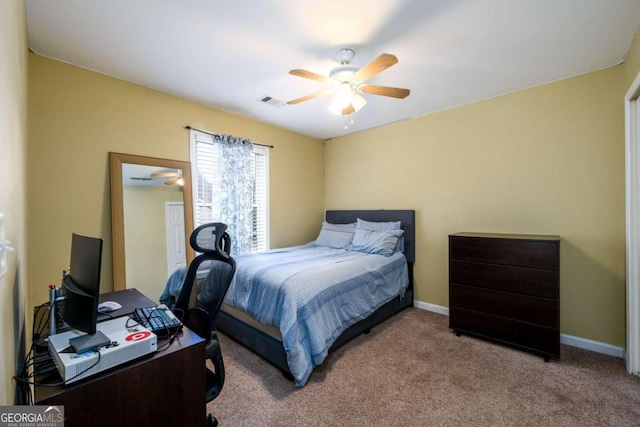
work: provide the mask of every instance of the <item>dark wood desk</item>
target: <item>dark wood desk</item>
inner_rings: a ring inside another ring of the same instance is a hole
[[[57,387],[35,387],[35,405],[64,405],[65,415],[65,426],[152,426],[204,426],[206,417],[205,386],[205,341],[185,327],[172,344],[156,353],[69,385]],[[101,295],[101,301],[108,300],[119,302],[123,308],[111,314],[120,315],[129,314],[134,307],[155,305],[135,288]],[[47,379],[45,375],[38,377],[38,383],[62,381],[56,372],[52,372]],[[158,348],[165,342],[159,339]]]

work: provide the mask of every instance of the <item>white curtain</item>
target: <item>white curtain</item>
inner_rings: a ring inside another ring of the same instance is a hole
[[[198,197],[211,209],[199,214],[197,220],[199,224],[210,222],[221,222],[228,225],[228,232],[232,239],[231,254],[236,255],[250,252],[252,247],[254,214],[254,189],[255,183],[254,170],[252,162],[253,145],[250,140],[227,135],[211,135],[211,143],[198,143],[196,155],[198,159],[196,163],[198,180]]]

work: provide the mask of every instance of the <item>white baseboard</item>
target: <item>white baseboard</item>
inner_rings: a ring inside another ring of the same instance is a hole
[[[414,307],[424,310],[437,313],[440,314],[449,315],[449,308],[419,301],[415,300],[414,301]]]
[[[600,353],[617,357],[622,358],[624,357],[624,348],[615,346],[608,344],[583,338],[560,333],[560,342],[567,345]]]
[[[579,337],[564,334],[560,334],[560,342],[563,344],[611,356],[622,358],[624,357],[624,348],[615,346],[608,344]],[[414,303],[414,307],[424,310],[445,315],[449,315],[449,308],[447,307],[437,305],[415,300]]]

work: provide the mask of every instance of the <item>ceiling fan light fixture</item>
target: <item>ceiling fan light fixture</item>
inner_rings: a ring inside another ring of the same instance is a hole
[[[342,115],[343,108],[347,107],[342,107],[335,99],[328,105],[328,110],[332,113],[336,115]]]
[[[329,78],[334,80],[340,82],[350,81],[352,77],[359,69],[356,67],[346,65],[344,66],[340,66],[336,67],[330,71]]]
[[[359,111],[367,102],[365,98],[363,97],[358,93],[354,93],[351,100],[351,105],[352,105],[355,112]]]
[[[349,107],[350,104],[354,95],[354,91],[349,83],[342,83],[336,95],[331,103],[328,108],[331,113],[338,115],[342,115],[345,108]]]

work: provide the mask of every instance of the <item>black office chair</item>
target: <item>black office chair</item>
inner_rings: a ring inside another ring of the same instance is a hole
[[[190,245],[201,255],[196,256],[189,266],[184,282],[173,311],[183,322],[190,329],[206,340],[206,358],[212,362],[215,372],[205,367],[206,371],[206,401],[210,402],[218,396],[224,384],[225,373],[223,360],[219,342],[215,330],[216,319],[225,295],[229,287],[236,270],[235,260],[229,256],[231,240],[226,232],[227,226],[222,223],[208,223],[200,226],[194,230],[190,237]],[[200,266],[209,270],[205,279],[196,281],[196,274]],[[208,413],[206,422],[210,426],[217,426],[217,420]],[[204,266],[203,262],[209,262],[208,266]]]

